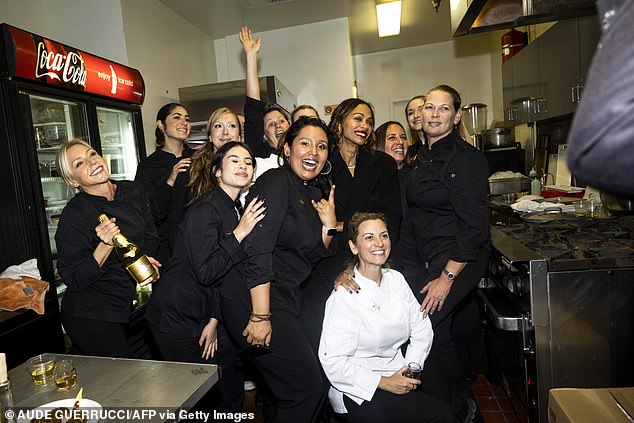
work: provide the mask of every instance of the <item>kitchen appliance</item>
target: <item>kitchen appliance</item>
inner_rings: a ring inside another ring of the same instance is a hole
[[[492,128],[484,131],[484,144],[486,148],[502,148],[513,147],[515,144],[514,128]]]
[[[470,143],[482,151],[484,145],[482,132],[487,129],[487,105],[482,103],[473,103],[462,106],[462,121],[465,125],[465,127],[470,136]]]
[[[112,179],[134,179],[139,158],[145,156],[140,105],[144,97],[143,79],[137,70],[112,62],[29,32],[4,24],[0,28],[0,165],[0,184],[3,195],[0,246],[0,269],[37,257],[41,278],[51,283],[45,302],[45,313],[42,317],[30,311],[0,312],[0,340],[12,367],[45,350],[52,352],[62,351],[62,336],[58,313],[58,295],[65,288],[56,271],[57,250],[54,237],[59,214],[75,191],[66,187],[54,162],[59,146],[66,140],[80,138],[90,143],[106,160],[110,167]]]
[[[242,113],[244,108],[246,80],[239,80],[179,88],[179,101],[187,109],[192,121],[207,121],[213,111],[221,107],[226,107],[237,113]],[[282,83],[276,76],[266,76],[259,79],[260,93],[261,100],[268,104],[278,104],[290,114],[297,105],[297,98]]]
[[[485,315],[485,337],[492,373],[498,376],[505,391],[513,399],[517,399],[528,415],[531,422],[547,423],[548,419],[548,390],[559,387],[581,387],[594,388],[634,386],[634,320],[632,316],[634,303],[634,215],[605,219],[584,218],[548,221],[541,224],[524,222],[501,202],[491,201],[491,232],[493,248],[489,271],[478,292]]]

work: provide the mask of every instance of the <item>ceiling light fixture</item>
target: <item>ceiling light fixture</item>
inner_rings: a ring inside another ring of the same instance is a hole
[[[378,33],[379,37],[383,37],[392,36],[400,34],[401,12],[402,1],[397,1],[382,2],[376,5],[378,29]]]

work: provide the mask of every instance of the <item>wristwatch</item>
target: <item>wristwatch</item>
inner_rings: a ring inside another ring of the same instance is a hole
[[[337,228],[327,228],[324,226],[322,226],[322,233],[328,236],[335,236],[337,232]]]
[[[455,278],[456,277],[455,273],[450,272],[446,269],[442,269],[444,270],[442,271],[447,277],[450,281],[453,281]]]

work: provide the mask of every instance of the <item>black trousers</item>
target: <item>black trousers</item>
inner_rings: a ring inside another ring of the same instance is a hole
[[[236,367],[236,354],[234,346],[229,338],[223,325],[219,324],[217,331],[218,349],[213,358],[202,359],[203,348],[199,344],[199,337],[181,337],[159,332],[154,326],[150,325],[151,330],[158,347],[164,359],[169,361],[210,364],[217,364],[220,369],[220,378],[217,385],[221,400],[221,405],[217,407],[217,393],[214,388],[200,401],[208,409],[218,408],[220,411],[236,413],[241,411],[244,398],[244,376]]]
[[[455,315],[463,308],[466,303],[472,300],[470,296],[487,270],[490,252],[482,248],[475,262],[468,263],[454,282],[441,310],[433,313],[430,317],[434,332],[434,339],[430,353],[425,363],[422,376],[423,380],[428,379],[428,393],[436,398],[442,399],[453,406],[454,411],[458,411],[464,399],[470,395],[470,389],[463,375],[463,365],[452,338],[452,326]],[[427,281],[437,278],[447,262],[447,256],[438,258],[429,264],[428,268]],[[477,324],[474,328],[479,331]]]
[[[309,423],[317,421],[326,398],[328,386],[323,375],[317,356],[318,340],[316,333],[318,325],[308,304],[304,303],[298,316],[284,310],[276,309],[273,305],[271,311],[272,315],[271,319],[272,333],[270,346],[271,353],[254,358],[253,363],[266,381],[277,402],[277,409],[274,422]],[[250,310],[246,310],[242,303],[222,296],[223,318],[230,336],[242,348],[248,346],[242,334],[248,322]]]
[[[384,423],[388,422],[411,423],[455,423],[455,417],[450,406],[442,401],[432,397],[419,389],[404,395],[399,395],[377,389],[371,401],[365,401],[359,405],[344,395],[344,403],[349,413],[336,415],[341,421],[353,423]]]
[[[71,353],[81,355],[89,355],[109,357],[132,358],[133,354],[125,334],[125,324],[121,323],[75,317],[66,312],[62,311],[60,315],[63,326],[72,343]]]

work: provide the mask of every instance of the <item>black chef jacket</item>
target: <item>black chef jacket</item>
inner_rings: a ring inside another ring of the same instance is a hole
[[[322,223],[310,200],[319,201],[321,197],[320,190],[316,187],[304,184],[303,180],[294,174],[289,166],[285,164],[282,168],[273,169],[260,176],[249,192],[247,203],[256,196],[264,200],[266,208],[266,216],[243,242],[248,258],[245,264],[247,289],[271,281],[271,310],[284,309],[298,316],[302,300],[299,294],[300,284],[308,278],[315,263],[334,252],[336,241],[332,240],[330,249],[326,249],[322,239]]]
[[[435,257],[448,252],[450,259],[459,262],[475,261],[480,248],[489,248],[489,229],[488,222],[487,189],[489,170],[487,160],[482,153],[455,134],[455,132],[433,143],[431,150],[425,145],[419,149],[413,171],[408,182],[407,197],[419,251],[424,261],[429,262]]]
[[[173,187],[169,186],[166,182],[175,164],[182,159],[191,157],[195,150],[185,147],[182,156],[178,158],[171,153],[158,149],[148,157],[141,161],[137,169],[135,181],[142,183],[149,194],[152,204],[152,212],[158,232],[160,242],[157,257],[166,270],[167,269],[174,244],[179,223],[182,219],[188,195],[188,190],[186,186],[189,180],[189,172],[180,173],[177,177]]]
[[[246,257],[242,247],[232,232],[238,224],[238,215],[232,199],[219,186],[210,191],[189,207],[179,228],[170,267],[160,279],[150,298],[145,317],[159,332],[179,336],[198,337],[211,317],[220,318],[220,306],[218,301],[219,287],[225,280],[240,280],[245,276],[239,265]]]
[[[121,232],[130,241],[135,243],[146,255],[154,256],[158,243],[158,235],[151,216],[149,197],[140,185],[131,181],[112,181],[117,187],[113,201],[109,201],[104,197],[96,196],[81,192],[71,199],[62,212],[55,237],[58,253],[57,268],[62,279],[67,286],[62,302],[62,310],[76,317],[115,322],[127,322],[136,290],[136,283],[122,266],[114,250],[100,268],[92,254],[100,241],[94,229],[99,225],[98,216],[103,213],[110,217],[114,217]]]
[[[417,294],[423,286],[418,286],[422,281],[424,270],[414,235],[413,225],[410,211],[407,203],[406,192],[407,185],[412,169],[407,164],[397,172],[398,174],[401,192],[402,216],[399,239],[392,243],[392,251],[390,255],[390,261],[393,268],[401,272],[405,277],[412,290]]]
[[[245,142],[251,149],[255,157],[267,158],[272,154],[276,153],[274,149],[269,144],[264,141],[264,110],[266,103],[247,96],[244,108],[245,122],[244,135],[245,133]]]
[[[392,157],[380,151],[371,152],[364,148],[358,150],[354,178],[350,173],[345,162],[336,148],[331,156],[332,170],[330,175],[335,187],[335,205],[337,220],[345,222],[343,233],[334,240],[339,244],[336,256],[323,261],[319,265],[319,272],[323,277],[326,284],[331,288],[335,278],[354,259],[348,244],[348,224],[350,219],[355,212],[380,212],[384,214],[387,224],[388,232],[393,243],[398,242],[401,220],[402,208],[397,165]]]

